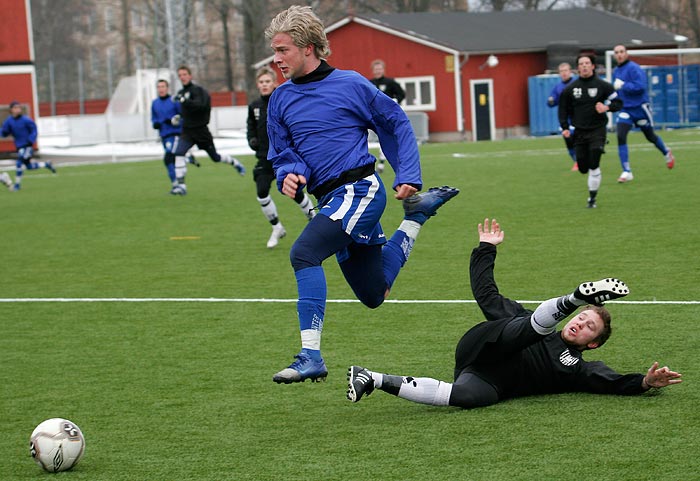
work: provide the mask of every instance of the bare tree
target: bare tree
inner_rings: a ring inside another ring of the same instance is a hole
[[[133,64],[131,50],[130,20],[130,11],[129,0],[121,0],[122,26],[122,35],[125,57],[125,66],[124,66],[126,74],[129,75],[133,70]]]
[[[693,39],[693,43],[696,47],[700,45],[700,15],[698,9],[698,5],[697,0],[689,0],[688,2],[689,6],[688,27],[689,38]]]
[[[83,25],[80,21],[81,17],[88,12],[89,5],[84,0],[65,0],[59,12],[55,9],[51,0],[31,0],[31,7],[34,49],[36,58],[38,95],[40,100],[47,101],[51,99],[50,90],[51,86],[50,79],[53,71],[71,71],[75,69],[76,59],[84,58],[86,52],[83,44],[76,39],[75,32],[84,32]],[[64,75],[60,76],[56,75],[53,86],[56,100],[77,98],[75,90],[75,78]],[[56,69],[50,69],[50,65],[58,66]]]
[[[210,5],[219,18],[222,29],[222,36],[224,55],[224,65],[227,90],[234,91],[233,74],[233,67],[231,47],[231,40],[229,32],[229,22],[230,16],[233,11],[233,6],[231,0],[213,0]]]

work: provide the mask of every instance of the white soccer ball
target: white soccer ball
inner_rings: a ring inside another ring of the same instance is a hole
[[[32,432],[30,440],[30,452],[35,461],[45,470],[49,472],[56,472],[68,470],[78,463],[83,454],[85,446],[85,440],[80,428],[74,423],[64,418],[53,418],[42,422]]]

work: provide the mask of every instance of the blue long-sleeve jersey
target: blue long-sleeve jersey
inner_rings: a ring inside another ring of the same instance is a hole
[[[1,131],[2,137],[6,137],[12,135],[14,139],[14,144],[17,149],[33,145],[37,138],[37,128],[35,122],[24,114],[17,117],[10,116],[3,122]]]
[[[618,91],[619,96],[623,102],[623,108],[633,108],[649,102],[647,87],[647,76],[643,69],[635,62],[627,60],[615,68],[613,72],[613,83],[617,78],[625,82]]]
[[[285,82],[274,91],[268,104],[268,134],[270,142],[268,157],[276,171],[278,188],[289,172],[306,176],[308,190],[312,192],[318,187],[337,178],[344,172],[373,163],[375,159],[368,151],[368,128],[377,133],[384,153],[396,174],[394,188],[400,184],[411,184],[422,189],[421,172],[417,142],[409,120],[399,105],[383,93],[357,72],[335,69],[322,80],[303,83]]]
[[[161,138],[165,138],[181,134],[181,126],[173,126],[171,123],[171,118],[177,114],[181,114],[181,106],[179,102],[174,102],[170,96],[156,98],[152,103],[151,110],[151,121],[154,129],[159,130],[159,134]]]
[[[560,96],[564,89],[570,85],[572,81],[576,80],[577,77],[571,76],[567,82],[561,81],[559,82],[553,87],[547,100],[547,106],[552,107],[558,106]]]

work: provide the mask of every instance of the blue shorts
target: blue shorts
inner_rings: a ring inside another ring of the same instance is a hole
[[[319,206],[319,214],[323,215],[334,221],[340,220],[344,231],[358,244],[374,245],[386,243],[385,235],[380,224],[380,219],[386,207],[386,192],[383,182],[376,174],[372,174],[355,182],[341,186],[320,199]]]
[[[629,124],[639,128],[654,127],[653,116],[650,104],[649,103],[645,103],[637,107],[624,108],[617,114],[617,122]]]
[[[174,136],[170,136],[162,139],[162,144],[166,154],[175,154],[179,141],[180,137],[176,135]]]
[[[31,146],[27,146],[18,149],[18,160],[24,162],[28,161],[33,158],[33,147]]]

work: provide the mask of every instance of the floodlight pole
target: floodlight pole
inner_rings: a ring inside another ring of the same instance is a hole
[[[171,0],[165,0],[166,20],[166,31],[168,55],[168,68],[170,72],[174,72],[176,67],[175,66],[175,53],[174,51],[175,47],[174,30],[174,26]]]

